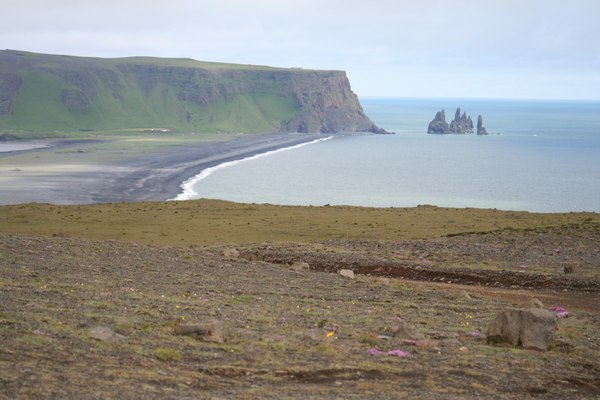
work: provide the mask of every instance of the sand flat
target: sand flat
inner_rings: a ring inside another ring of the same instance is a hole
[[[0,204],[15,204],[33,202],[45,202],[55,204],[83,204],[126,201],[161,201],[176,197],[181,191],[181,184],[204,169],[226,162],[317,139],[324,136],[317,134],[249,134],[245,135],[224,136],[216,141],[208,141],[204,138],[160,138],[140,136],[136,137],[66,141],[48,141],[48,147],[0,154]]]

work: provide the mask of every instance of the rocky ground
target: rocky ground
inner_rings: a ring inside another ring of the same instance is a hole
[[[555,228],[489,232],[419,240],[385,241],[332,240],[309,243],[272,243],[237,246],[237,251],[223,247],[162,247],[113,241],[0,233],[0,398],[194,398],[221,399],[298,398],[421,398],[426,399],[491,398],[596,398],[600,396],[600,330],[599,250],[600,234],[597,224],[583,224]],[[500,310],[535,298],[542,300],[544,307],[559,306],[566,308],[569,315],[558,320],[558,329],[548,352],[486,343],[486,328]],[[175,334],[183,326],[212,323],[211,333],[197,337]],[[335,273],[343,267],[358,272],[354,280]],[[566,265],[574,272],[564,274]]]
[[[469,233],[424,240],[380,241],[332,240],[309,245],[295,243],[252,246],[242,252],[242,257],[251,260],[262,260],[282,264],[289,264],[296,260],[302,259],[309,263],[314,270],[333,272],[346,268],[362,274],[418,280],[517,289],[549,289],[554,291],[600,293],[600,235],[600,223],[582,223],[532,229],[506,229],[482,233]]]

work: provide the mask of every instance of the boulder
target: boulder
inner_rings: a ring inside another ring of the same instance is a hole
[[[308,263],[304,262],[297,262],[299,261],[295,262],[291,265],[291,269],[296,272],[300,272],[309,270],[310,269],[310,265]]]
[[[238,259],[240,255],[238,250],[234,248],[227,248],[223,250],[223,256],[231,260],[236,260]]]
[[[352,279],[355,279],[355,275],[353,271],[348,269],[342,269],[340,270],[339,270],[338,274],[344,277]]]
[[[126,337],[115,332],[111,328],[104,326],[97,326],[90,329],[89,333],[89,337],[101,341],[106,341],[115,342],[120,341],[126,339]]]
[[[212,342],[223,342],[222,331],[222,327],[220,321],[216,320],[213,320],[206,323],[192,324],[176,324],[174,328],[174,335],[190,336],[203,341]]]
[[[530,308],[526,309],[518,308],[508,308],[501,311],[489,325],[487,331],[487,343],[507,343],[524,348],[545,351],[550,347],[557,327],[557,320],[554,314],[547,310],[539,308]]]

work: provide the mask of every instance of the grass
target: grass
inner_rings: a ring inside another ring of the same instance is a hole
[[[215,200],[195,200],[179,202],[117,203],[108,204],[60,206],[35,203],[0,207],[1,231],[6,232],[53,235],[59,232],[67,236],[85,237],[92,239],[114,239],[116,226],[120,240],[149,244],[180,246],[210,245],[231,243],[290,242],[311,242],[335,239],[364,240],[393,240],[430,238],[465,232],[485,232],[503,229],[523,229],[535,227],[559,226],[569,223],[581,223],[585,221],[600,221],[600,215],[591,213],[541,214],[523,212],[509,212],[481,209],[453,209],[428,206],[413,208],[366,208],[345,206],[325,207],[304,207],[246,204],[240,204]],[[442,222],[449,220],[461,221],[451,226],[445,226]]]
[[[292,119],[299,111],[294,94],[293,79],[307,79],[319,83],[319,72],[243,65],[198,62],[193,60],[148,58],[99,59],[45,55],[22,52],[17,57],[15,52],[0,52],[0,71],[12,69],[11,64],[22,58],[29,60],[29,67],[19,70],[21,84],[12,112],[0,116],[0,131],[10,133],[24,139],[52,137],[88,137],[93,133],[113,130],[122,132],[131,129],[165,128],[181,132],[213,133],[222,132],[234,133],[243,132],[249,133],[277,131],[283,122]],[[67,107],[61,99],[65,89],[84,98],[87,105]]]
[[[161,361],[177,361],[181,359],[181,351],[177,349],[171,348],[158,348],[154,350],[154,354],[157,359]]]
[[[151,65],[164,67],[203,68],[214,70],[233,69],[271,71],[300,71],[296,68],[283,68],[255,65],[213,62],[200,61],[188,58],[166,58],[138,56],[114,58],[100,58],[82,57],[62,55],[45,54],[16,50],[5,50],[4,53],[31,59],[37,64],[46,68],[63,68],[66,66],[75,65],[83,67],[88,67],[101,64],[114,67],[118,65],[126,64],[137,65]]]

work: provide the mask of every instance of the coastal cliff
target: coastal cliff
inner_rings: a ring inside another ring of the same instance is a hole
[[[325,71],[202,62],[190,59],[171,59],[140,57],[107,59],[38,54],[12,50],[0,51],[0,132],[11,133],[22,136],[32,133],[59,135],[64,132],[81,132],[136,129],[150,129],[159,131],[226,132],[311,132],[328,133],[365,131],[385,134],[365,115],[344,71]]]

